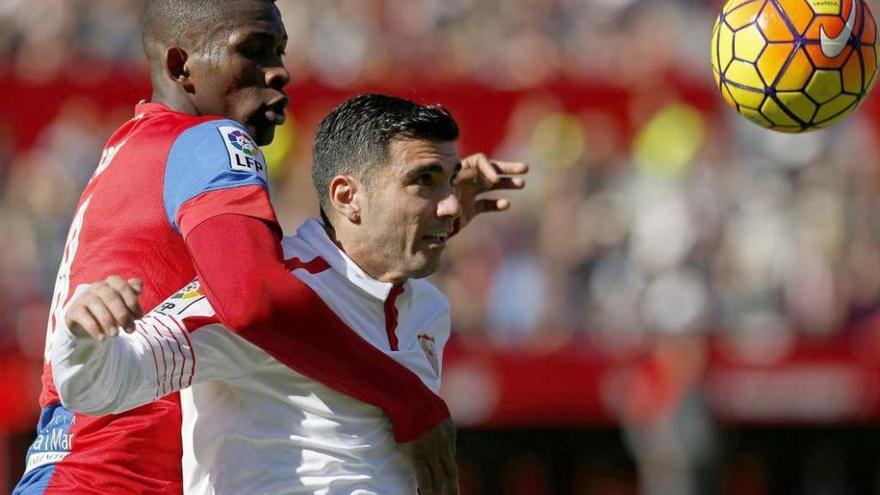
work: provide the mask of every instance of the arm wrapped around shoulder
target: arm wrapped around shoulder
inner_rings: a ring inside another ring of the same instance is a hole
[[[64,311],[64,317],[51,337],[51,363],[54,382],[62,403],[68,409],[90,415],[101,415],[126,411],[147,403],[161,396],[157,378],[159,367],[153,356],[152,345],[147,336],[143,320],[134,321],[131,326],[131,333],[114,331],[111,338],[98,339],[82,331],[72,332],[69,327],[80,324],[77,318],[85,318],[93,313],[82,307],[95,299],[87,298],[97,292],[94,286],[81,285],[77,289]],[[69,316],[71,310],[77,310],[83,317]]]
[[[418,376],[352,331],[314,291],[285,268],[281,246],[274,226],[256,218],[240,215],[225,214],[213,217],[196,226],[185,239],[205,294],[215,309],[218,319],[231,330],[297,372],[344,394],[382,409],[391,419],[396,441],[406,442],[424,435],[450,416],[444,401],[424,384]]]

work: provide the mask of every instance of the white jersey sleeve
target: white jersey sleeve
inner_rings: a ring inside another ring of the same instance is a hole
[[[227,378],[242,371],[235,359],[230,359],[228,349],[214,349],[210,346],[236,345],[230,340],[237,340],[231,332],[223,331],[230,339],[216,339],[197,342],[190,338],[187,319],[196,321],[195,326],[202,328],[213,325],[223,328],[216,320],[213,309],[201,293],[197,282],[193,282],[167,299],[155,309],[136,322],[136,329],[133,333],[120,332],[117,337],[98,342],[93,339],[74,336],[62,322],[54,333],[51,360],[55,384],[63,405],[72,410],[91,415],[118,413],[143,405],[163,396],[203,381]],[[80,285],[70,301],[75,301],[89,286]]]

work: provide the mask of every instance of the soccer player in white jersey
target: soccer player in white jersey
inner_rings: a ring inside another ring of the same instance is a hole
[[[438,465],[411,463],[420,456],[395,443],[389,420],[381,410],[293,371],[284,362],[310,349],[291,349],[288,355],[267,354],[258,341],[246,340],[222,326],[196,279],[136,322],[133,333],[107,331],[91,315],[90,306],[123,304],[138,312],[132,293],[107,291],[107,285],[80,286],[66,311],[64,331],[55,332],[52,360],[57,388],[66,407],[87,414],[119,413],[181,389],[184,449],[184,491],[188,494],[420,494],[457,494],[457,477],[453,451]],[[507,200],[477,198],[478,191],[522,188],[522,178],[498,176],[498,170],[526,170],[525,166],[484,162],[462,167],[456,147],[459,128],[445,109],[382,95],[363,95],[341,104],[320,124],[314,147],[313,180],[319,196],[323,221],[309,220],[282,243],[288,267],[322,302],[294,323],[315,328],[340,323],[414,372],[431,390],[439,391],[443,348],[451,332],[448,300],[433,286],[422,279],[435,271],[446,243],[464,221],[480,212],[507,209]]]

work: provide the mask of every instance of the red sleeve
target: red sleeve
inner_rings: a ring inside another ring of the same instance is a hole
[[[220,214],[231,213],[253,217],[262,220],[277,227],[277,220],[266,189],[259,185],[246,185],[232,188],[228,188],[206,192],[192,198],[182,204],[178,211],[176,221],[182,235],[185,239],[193,229],[207,219]]]
[[[424,385],[416,375],[352,331],[309,287],[284,268],[281,246],[271,226],[253,217],[224,213],[203,221],[193,228],[186,241],[206,295],[225,325],[294,370],[344,394],[381,408],[390,417],[397,442],[405,442],[418,438],[450,415],[443,400]]]

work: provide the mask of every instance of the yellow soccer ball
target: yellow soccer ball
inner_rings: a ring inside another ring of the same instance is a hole
[[[862,0],[728,0],[717,19],[712,33],[711,60],[716,84],[727,104],[752,122],[769,129],[795,133],[830,126],[847,116],[856,108],[873,87],[878,63],[876,23],[868,5]]]

